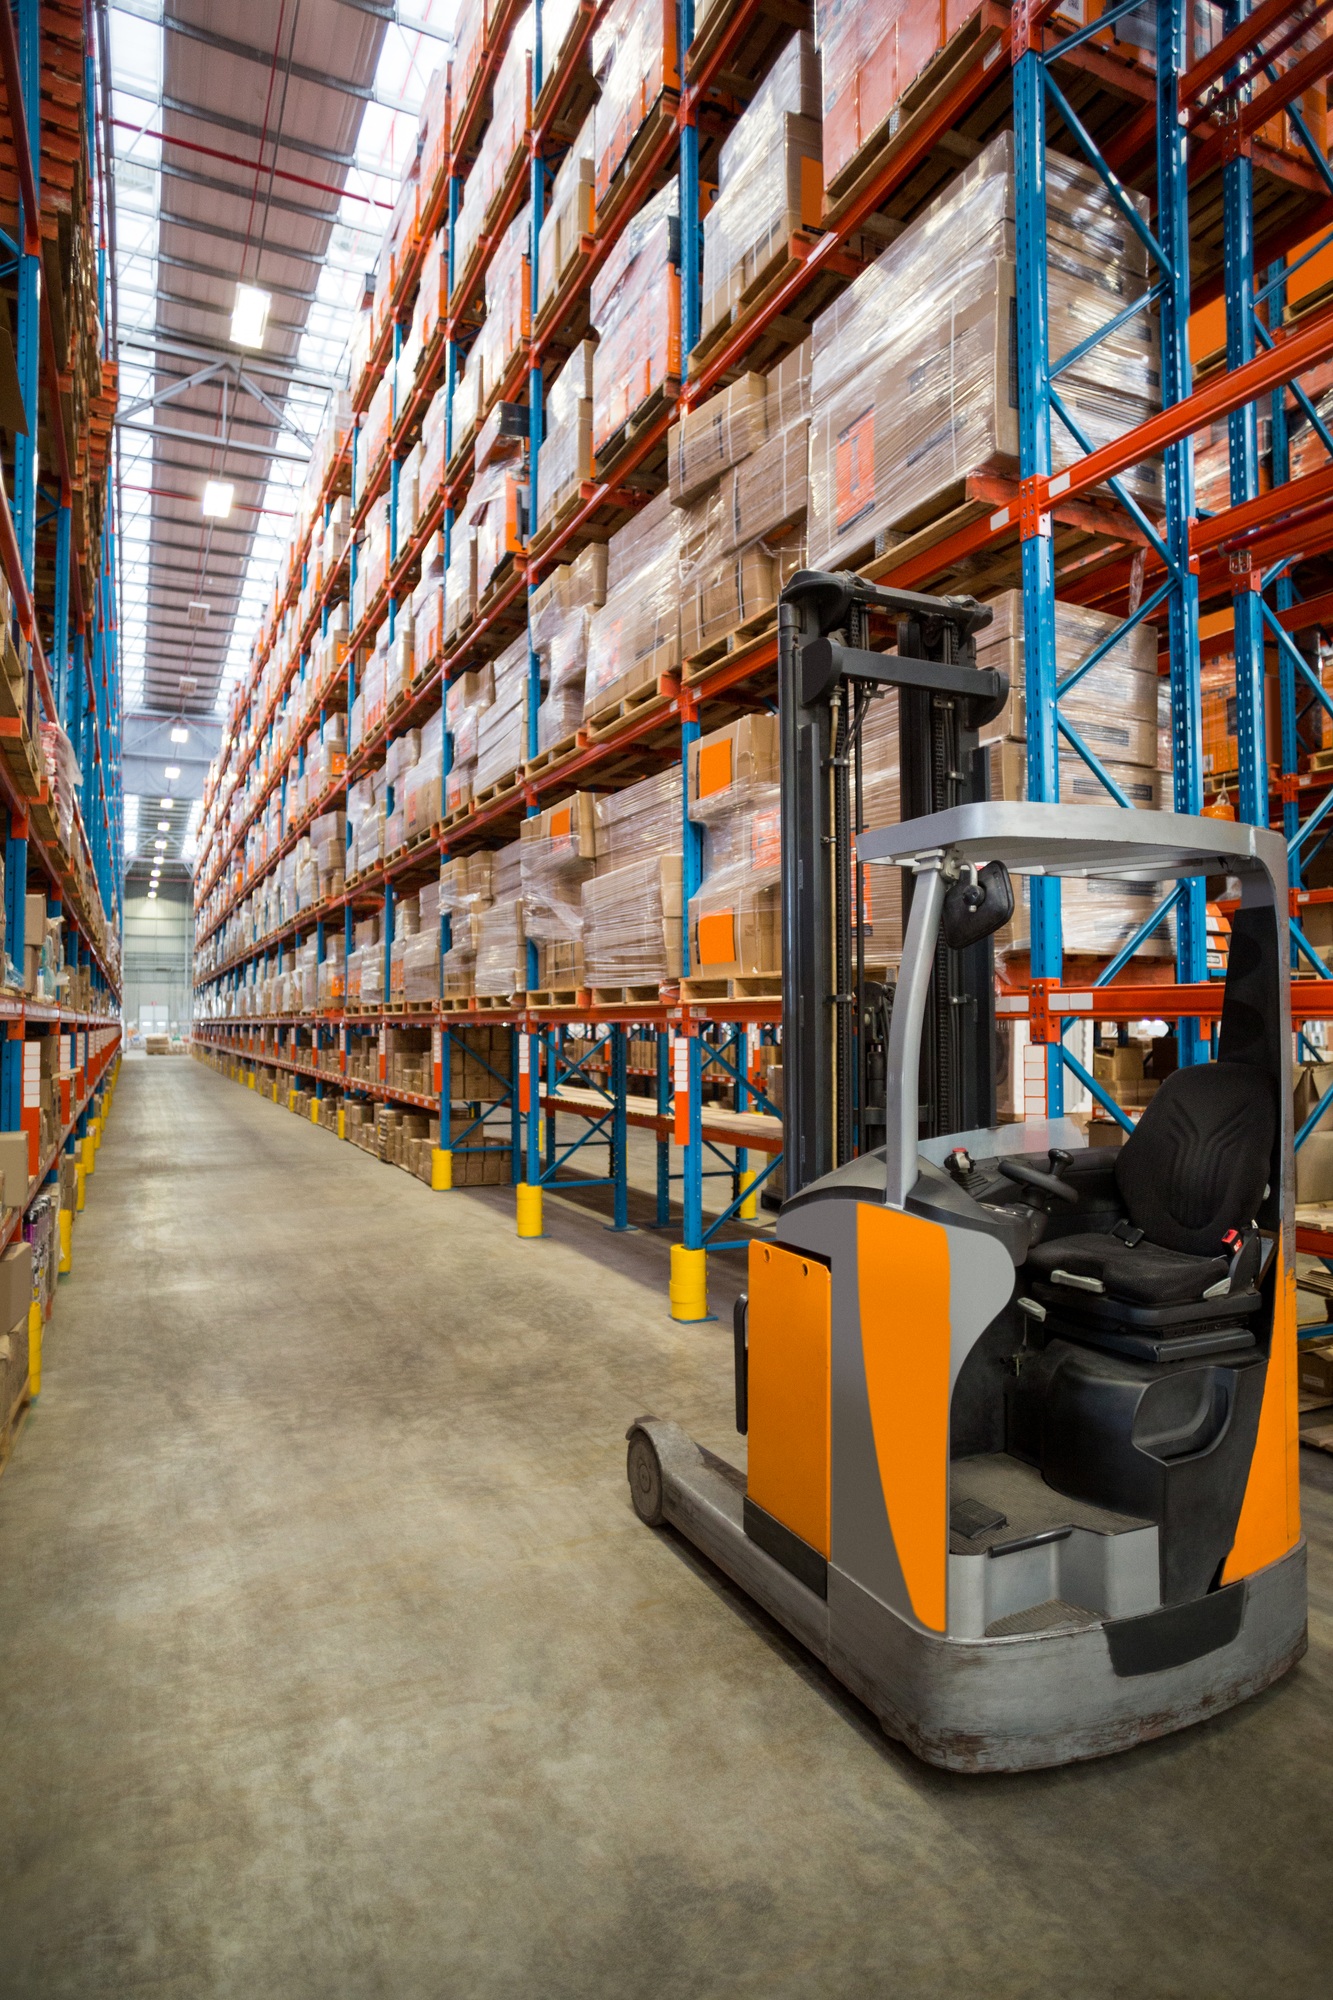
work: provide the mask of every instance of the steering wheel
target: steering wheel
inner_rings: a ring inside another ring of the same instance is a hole
[[[1054,1196],[1071,1205],[1077,1205],[1079,1201],[1078,1191],[1053,1174],[1044,1172],[1016,1159],[1000,1158],[996,1163],[1001,1174],[1014,1181],[1031,1187],[1045,1194]]]

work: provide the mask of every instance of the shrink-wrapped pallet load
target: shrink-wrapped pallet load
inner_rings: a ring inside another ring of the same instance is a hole
[[[592,478],[592,411],[594,342],[582,341],[550,384],[545,407],[546,433],[539,454],[537,529],[554,521],[572,498],[577,498],[582,484]]]
[[[663,492],[609,541],[606,603],[592,615],[588,631],[584,715],[592,725],[616,713],[618,702],[655,685],[660,675],[672,672],[680,663],[680,598],[676,510],[671,507],[669,494]]]
[[[802,231],[818,231],[822,224],[823,181],[819,62],[812,35],[803,30],[792,37],[719,152],[717,200],[704,217],[701,335],[703,341],[785,262],[792,238]]]
[[[594,223],[594,113],[590,113],[553,178],[548,209],[541,227],[538,254],[538,320],[572,270],[579,255],[582,240],[592,234]]]
[[[600,797],[596,809],[600,850],[594,878],[583,883],[584,963],[589,986],[650,985],[679,977],[681,966],[681,853],[683,834],[679,772],[670,768],[621,791]]]
[[[596,814],[597,794],[582,791],[522,822],[520,846],[521,888],[525,936],[539,951],[538,987],[576,987],[584,983],[582,886],[593,875],[600,843]]]
[[[668,107],[663,95],[680,91],[676,0],[612,0],[593,31],[592,66],[601,91],[594,114],[595,196],[601,210],[643,126],[658,109]]]
[[[1013,134],[1003,132],[813,324],[810,555],[812,567],[835,570],[894,543],[956,504],[969,474],[1018,472]],[[1145,247],[1094,173],[1081,163],[1047,151],[1050,353],[1070,352],[1142,294],[1147,284]],[[1160,402],[1156,326],[1151,313],[1138,313],[1092,347],[1061,376],[1060,397],[1092,449],[1109,442],[1151,415]],[[1124,474],[1129,489],[1152,507],[1161,501],[1161,472],[1155,461]],[[1052,422],[1052,458],[1056,471],[1084,450],[1059,422]]]
[[[777,716],[763,713],[748,715],[692,744],[688,752],[688,817],[704,831],[702,884],[689,903],[690,967],[692,977],[729,979],[777,972],[781,970],[779,764]]]
[[[478,711],[476,764],[472,779],[474,795],[520,772],[526,756],[525,716],[529,673],[529,645],[525,632],[497,657],[492,668],[493,692],[490,704]]]
[[[651,396],[674,397],[681,373],[679,185],[675,176],[629,220],[591,282],[590,314],[599,335],[593,366],[593,451],[601,459],[624,437],[627,426]]]

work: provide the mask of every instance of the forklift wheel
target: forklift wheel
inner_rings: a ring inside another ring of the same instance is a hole
[[[627,1474],[634,1508],[641,1521],[653,1528],[662,1525],[664,1519],[662,1471],[655,1446],[648,1434],[637,1428],[631,1431],[627,1456]]]

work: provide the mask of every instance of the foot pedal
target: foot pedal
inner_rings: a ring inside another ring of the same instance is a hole
[[[1006,1525],[1008,1517],[1002,1512],[977,1499],[967,1498],[952,1503],[949,1518],[951,1531],[967,1539],[973,1539]]]

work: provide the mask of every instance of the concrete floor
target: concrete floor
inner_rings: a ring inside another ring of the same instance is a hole
[[[1282,1686],[1212,1724],[1105,1763],[1017,1779],[961,1780],[927,1770],[881,1737],[867,1714],[678,1542],[636,1524],[622,1473],[625,1423],[644,1409],[678,1416],[704,1442],[733,1456],[727,1323],[680,1329],[665,1316],[665,1246],[655,1236],[610,1237],[596,1214],[550,1203],[548,1241],[518,1243],[508,1193],[438,1196],[185,1059],[127,1064],[48,1342],[45,1389],[0,1486],[0,1994],[312,2000],[637,1996],[1306,1996],[1330,1991],[1328,1770],[1333,1741],[1333,1462],[1305,1457],[1313,1593],[1310,1655]]]

